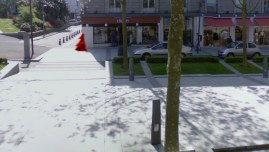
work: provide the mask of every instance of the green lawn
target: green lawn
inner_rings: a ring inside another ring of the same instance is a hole
[[[0,64],[0,71],[7,65],[4,65]]]
[[[129,70],[125,70],[121,68],[122,64],[117,63],[113,63],[113,72],[114,76],[127,76],[129,72],[127,71]],[[144,73],[140,63],[135,63],[135,75],[144,75]]]
[[[254,62],[259,65],[263,68],[263,62]],[[268,66],[269,69],[269,63],[267,64]]]
[[[182,74],[232,74],[234,73],[219,63],[182,63]],[[167,64],[165,63],[148,63],[149,66],[153,75],[166,75],[166,68]]]
[[[262,73],[262,70],[258,69],[258,68],[251,64],[247,64],[249,65],[245,67],[241,65],[243,63],[227,63],[229,64],[241,73],[246,74],[253,74]]]
[[[4,32],[17,32],[20,30],[14,25],[13,24],[12,19],[8,19],[0,18],[0,30]]]

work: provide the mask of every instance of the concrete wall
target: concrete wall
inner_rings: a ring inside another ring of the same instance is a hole
[[[85,35],[85,41],[88,48],[90,47],[94,47],[93,40],[93,27],[91,26],[86,25],[85,27],[82,27],[82,33],[86,34]]]

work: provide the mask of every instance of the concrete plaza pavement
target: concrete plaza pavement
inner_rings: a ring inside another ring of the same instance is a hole
[[[39,63],[31,63],[28,67],[24,67],[19,74],[0,80],[0,151],[19,152],[72,152],[76,151],[85,152],[148,152],[157,150],[150,143],[152,101],[156,96],[162,100],[162,142],[164,138],[164,125],[167,78],[155,78],[162,86],[153,88],[147,78],[136,78],[132,83],[127,79],[114,79],[113,86],[108,83],[109,74],[103,61],[108,60],[117,55],[117,50],[113,48],[90,48],[88,52],[80,52],[74,51],[74,47],[68,48],[62,47],[53,49],[42,55]],[[181,76],[181,94],[179,132],[181,150],[195,150],[199,152],[210,152],[212,148],[242,146],[269,143],[269,117],[268,113],[269,99],[268,92],[269,88],[267,84],[268,79],[257,76],[240,77],[236,76]]]

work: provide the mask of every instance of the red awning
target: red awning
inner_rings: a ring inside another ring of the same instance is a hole
[[[234,23],[233,23],[231,18],[217,18],[209,17],[205,17],[204,20],[204,24],[205,26],[220,27],[229,27],[234,26]]]
[[[253,22],[248,18],[246,20],[247,27],[253,26]],[[237,24],[237,26],[242,26],[242,18],[236,18]]]
[[[256,22],[258,26],[269,26],[269,18],[255,18],[255,22]]]
[[[109,17],[86,17],[82,18],[82,24],[93,24],[91,25],[98,24],[117,24],[121,23],[121,18]],[[126,19],[126,23],[134,23],[132,24],[139,23],[159,23],[160,21],[160,17],[129,17]]]

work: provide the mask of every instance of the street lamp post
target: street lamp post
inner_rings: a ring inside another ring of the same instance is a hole
[[[200,8],[199,12],[198,25],[197,41],[196,50],[198,54],[201,50],[200,43],[201,40],[200,37],[200,26],[201,22],[200,24],[201,20],[200,22],[201,15],[201,11],[202,3],[200,2],[199,4]]]
[[[48,6],[44,4],[42,7],[42,11],[43,15],[42,13],[43,17],[43,36],[44,38],[46,33],[45,24],[45,18],[44,7]]]
[[[30,0],[30,26],[31,38],[31,42],[32,54],[32,58],[34,54],[33,40],[33,29],[32,16],[32,0]]]

